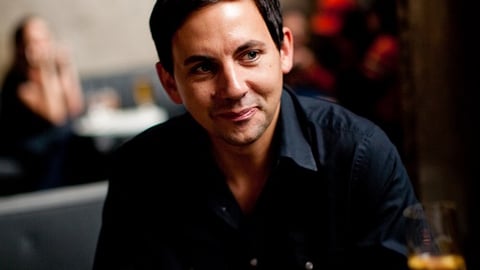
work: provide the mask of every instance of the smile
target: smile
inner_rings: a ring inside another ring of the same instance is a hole
[[[220,113],[218,116],[224,119],[228,119],[226,120],[237,122],[249,120],[257,111],[259,109],[255,108],[247,108],[249,109],[245,109],[238,112],[228,112]]]

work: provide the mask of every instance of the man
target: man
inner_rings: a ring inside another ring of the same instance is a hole
[[[128,142],[115,154],[97,250],[94,269],[342,269],[350,264],[371,269],[407,269],[402,210],[408,205],[416,202],[414,191],[396,150],[383,132],[373,124],[328,101],[296,96],[284,87],[282,77],[292,66],[293,37],[291,30],[282,27],[279,2],[271,0],[231,0],[227,1],[159,0],[154,7],[150,21],[151,32],[160,58],[157,69],[160,80],[172,100],[185,106],[187,113],[149,129]]]

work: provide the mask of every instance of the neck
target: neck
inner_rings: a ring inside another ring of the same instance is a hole
[[[242,210],[248,214],[253,208],[270,174],[273,160],[272,146],[274,125],[264,133],[262,137],[255,142],[247,146],[234,146],[230,145],[226,146],[224,144],[214,143],[214,154],[218,164],[225,176],[228,185]]]

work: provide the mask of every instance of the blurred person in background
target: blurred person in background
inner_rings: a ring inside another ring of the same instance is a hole
[[[333,91],[335,80],[333,74],[319,63],[316,58],[315,52],[311,45],[311,34],[309,17],[306,13],[299,9],[293,8],[283,11],[283,21],[285,26],[291,29],[294,36],[294,54],[292,70],[284,76],[285,83],[291,87],[298,93],[315,96],[320,96],[333,99],[335,98]]]
[[[14,50],[13,61],[4,78],[0,94],[0,125],[1,129],[0,136],[1,151],[10,155],[21,164],[24,177],[22,183],[18,183],[18,191],[27,191],[54,187],[62,185],[66,180],[66,159],[72,136],[71,122],[84,111],[84,98],[80,83],[69,50],[56,40],[46,20],[37,15],[28,15],[19,22],[13,34]]]
[[[403,156],[403,139],[402,108],[399,78],[399,68],[400,48],[397,25],[396,4],[395,0],[375,0],[361,10],[361,20],[356,21],[352,30],[363,34],[364,45],[359,46],[357,61],[348,71],[341,74],[338,79],[339,102],[354,112],[371,120],[380,126],[387,134]]]
[[[366,30],[361,27],[365,24],[359,23],[361,17],[356,0],[315,0],[315,9],[310,19],[310,23],[312,31],[312,46],[319,63],[327,69],[334,77],[334,93],[338,97],[338,87],[340,78],[342,74],[350,70],[358,61],[360,52],[365,46]]]
[[[324,66],[333,75],[335,83],[334,91],[337,102],[355,113],[367,118],[380,126],[387,134],[397,147],[403,156],[403,136],[401,102],[399,83],[399,56],[400,52],[397,27],[396,4],[395,0],[377,0],[361,5],[355,0],[316,0],[317,8],[311,19],[311,23],[314,43],[313,48],[318,60],[319,64]]]
[[[371,36],[371,42],[365,53],[359,69],[367,81],[365,89],[371,93],[371,99],[372,109],[370,113],[372,120],[381,126],[390,137],[403,156],[404,134],[402,115],[402,101],[400,85],[400,42],[398,34],[398,25],[395,0],[375,0],[371,5],[366,12],[367,28]]]

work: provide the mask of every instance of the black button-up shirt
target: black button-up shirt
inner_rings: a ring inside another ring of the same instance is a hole
[[[296,96],[285,88],[282,95],[280,117],[276,129],[274,142],[277,156],[273,171],[252,213],[247,216],[242,212],[227,185],[210,152],[210,144],[207,134],[188,114],[169,120],[142,133],[122,146],[116,154],[104,211],[103,222],[95,262],[94,269],[203,269],[207,270],[226,269],[347,269],[348,265],[369,269],[407,269],[402,210],[417,201],[405,169],[394,146],[377,126],[328,101]]]

